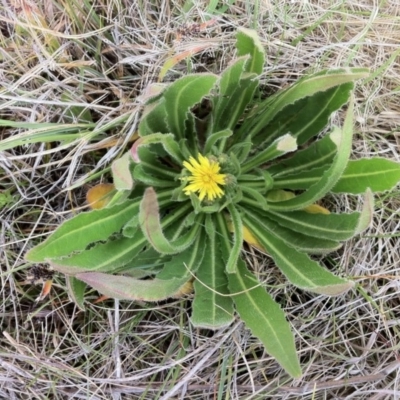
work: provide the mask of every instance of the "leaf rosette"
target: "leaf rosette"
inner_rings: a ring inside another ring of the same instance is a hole
[[[319,294],[339,295],[353,287],[353,281],[335,275],[311,258],[309,254],[323,254],[339,249],[341,243],[364,230],[372,219],[373,207],[372,191],[390,190],[400,179],[399,164],[380,158],[349,161],[352,143],[353,107],[351,95],[355,81],[368,76],[368,70],[360,68],[347,68],[325,71],[302,78],[296,83],[264,100],[259,97],[259,79],[264,67],[264,49],[254,31],[240,29],[237,35],[237,58],[220,76],[208,73],[187,75],[164,87],[147,101],[139,127],[139,138],[128,152],[113,164],[114,187],[104,207],[80,214],[63,224],[45,241],[28,252],[27,259],[33,262],[48,262],[57,270],[67,275],[69,292],[82,308],[85,284],[112,298],[157,301],[194,291],[191,321],[194,326],[215,329],[228,325],[234,320],[234,310],[288,373],[294,377],[302,375],[292,333],[284,313],[241,257],[243,241],[269,254],[290,283],[302,289]],[[316,203],[330,192],[365,193],[361,210],[335,215]],[[330,115],[349,102],[343,127],[329,127]]]

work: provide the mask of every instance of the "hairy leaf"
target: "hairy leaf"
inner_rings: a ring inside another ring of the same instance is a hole
[[[276,115],[286,107],[302,99],[344,84],[346,84],[362,78],[366,78],[369,73],[367,69],[361,68],[347,68],[327,71],[323,71],[313,75],[305,77],[287,89],[269,98],[266,102],[265,106],[260,106],[257,111],[259,116],[253,118],[251,129],[248,130],[248,135],[254,137],[264,129]],[[270,106],[273,102],[273,107]]]
[[[374,192],[384,192],[392,189],[397,185],[400,180],[400,163],[390,160],[382,158],[372,158],[370,159],[362,159],[349,162],[345,170],[340,179],[333,188],[332,191],[338,193],[344,193],[359,194],[364,192],[368,187]]]
[[[336,240],[325,239],[322,237],[311,236],[304,232],[293,229],[290,223],[284,226],[276,222],[270,214],[265,213],[262,215],[259,211],[247,209],[245,212],[251,215],[252,218],[258,219],[265,229],[273,233],[278,238],[290,246],[295,248],[302,252],[313,254],[321,254],[328,253],[341,247],[341,244]],[[254,246],[265,252],[266,251],[247,227],[245,228],[251,233],[248,236],[257,244]]]
[[[254,335],[260,339],[265,347],[266,351],[273,356],[290,375],[297,378],[301,377],[301,370],[295,347],[293,335],[291,331],[289,323],[286,321],[285,314],[281,308],[265,290],[257,279],[246,267],[244,262],[241,259],[238,263],[238,268],[237,273],[228,275],[229,281],[229,287],[237,311],[244,322]]]
[[[83,250],[90,244],[101,240],[105,240],[112,234],[119,231],[131,216],[139,211],[139,200],[129,200],[113,207],[82,213],[65,222],[48,238],[42,243],[29,251],[26,255],[26,260],[34,262],[42,262],[48,259],[56,258],[65,256],[71,253]]]
[[[160,301],[172,297],[186,286],[190,279],[186,276],[179,278],[174,278],[167,280],[162,279],[142,280],[133,278],[128,276],[114,275],[96,272],[89,272],[76,275],[76,278],[82,281],[96,289],[102,294],[112,298],[132,300],[149,301]]]
[[[173,133],[178,140],[184,138],[185,138],[185,122],[189,111],[193,106],[201,101],[203,97],[208,94],[218,79],[217,75],[209,74],[186,75],[173,83],[164,91],[165,104],[166,118],[167,124],[169,128],[169,132]]]
[[[206,251],[202,262],[196,274],[196,278],[194,282],[195,296],[193,301],[191,321],[194,326],[212,329],[217,329],[230,324],[233,320],[233,304],[229,294],[225,272],[225,265],[221,257],[219,244],[215,238],[215,227],[209,227],[208,232],[208,238],[203,242],[206,248]]]
[[[298,209],[302,209],[314,203],[322,197],[336,184],[346,167],[351,151],[353,131],[353,112],[354,104],[352,100],[348,108],[342,132],[337,131],[337,137],[331,135],[331,138],[338,144],[338,152],[332,164],[323,174],[318,182],[313,185],[306,191],[292,199],[286,201],[274,203],[270,203],[269,207],[273,210],[282,211],[289,211]]]
[[[146,244],[146,239],[141,231],[137,230],[136,234],[131,238],[123,237],[109,241],[105,243],[99,243],[87,250],[64,258],[54,258],[50,260],[51,266],[56,270],[70,275],[74,275],[81,272],[87,272],[92,271],[113,273],[117,272],[137,256]]]
[[[200,228],[203,215],[199,215],[197,218],[197,223],[193,225],[189,231],[174,242],[170,242],[164,235],[160,219],[159,207],[157,199],[157,195],[153,188],[149,187],[145,191],[143,198],[140,204],[139,223],[142,230],[147,239],[157,251],[163,254],[175,254],[185,249],[191,245],[195,239]]]
[[[79,280],[72,276],[66,276],[66,284],[67,282],[68,293],[72,301],[83,311],[85,311],[84,300],[84,293],[87,286],[85,283]]]
[[[302,289],[325,295],[339,295],[347,291],[353,286],[353,282],[338,277],[322,267],[315,261],[311,260],[309,256],[286,244],[264,225],[247,213],[243,218],[244,222],[251,232],[257,237],[259,241],[267,251],[273,258],[276,264],[292,284]]]

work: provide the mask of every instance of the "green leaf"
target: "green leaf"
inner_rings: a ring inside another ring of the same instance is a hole
[[[147,239],[157,251],[163,254],[175,254],[182,251],[191,245],[195,239],[199,231],[203,214],[196,217],[196,222],[189,231],[174,242],[170,242],[165,236],[163,232],[160,217],[157,195],[152,187],[148,187],[145,191],[143,198],[140,204],[139,219],[139,223],[142,230]]]
[[[141,146],[135,150],[135,154],[132,154],[135,160],[139,160],[141,168],[148,174],[152,176],[170,181],[175,181],[178,175],[176,171],[171,168],[167,168],[161,163],[159,158],[156,153],[152,152],[147,147]]]
[[[274,357],[285,370],[293,377],[300,378],[302,374],[294,342],[294,338],[289,324],[286,319],[285,314],[280,307],[265,290],[257,279],[246,267],[243,261],[239,259],[237,273],[228,275],[229,281],[229,288],[233,298],[237,311],[247,327],[251,330],[252,334],[261,340],[267,352]]]
[[[166,115],[165,100],[162,96],[157,102],[146,106],[143,113],[141,121],[138,128],[139,135],[142,137],[155,133],[171,133],[166,122]]]
[[[213,128],[213,131],[217,131],[225,129],[233,129],[241,117],[247,106],[253,98],[254,92],[259,83],[256,75],[246,73],[235,85],[233,85],[229,88],[226,94],[219,94],[215,105]]]
[[[134,180],[142,183],[146,185],[146,186],[150,186],[160,188],[167,188],[176,187],[177,183],[175,180],[162,178],[149,174],[144,165],[139,164],[134,167],[133,176]]]
[[[336,135],[332,134],[331,137],[337,144],[338,148],[337,154],[332,164],[323,174],[318,182],[311,186],[308,190],[293,198],[285,201],[273,203],[269,203],[270,210],[283,211],[290,211],[298,209],[302,209],[314,203],[325,195],[336,183],[340,178],[345,169],[351,152],[353,131],[353,116],[354,102],[351,101],[348,108],[342,132],[335,131]]]
[[[204,228],[199,234],[194,244],[182,252],[172,257],[170,261],[165,262],[164,267],[157,276],[157,278],[166,280],[174,278],[180,278],[184,276],[193,277],[203,261],[205,252],[207,248],[204,245],[205,238]]]
[[[26,260],[34,262],[43,262],[47,259],[62,257],[68,255],[73,252],[84,250],[90,244],[98,241],[107,239],[113,233],[118,232],[129,219],[132,214],[136,214],[139,210],[140,201],[136,199],[127,201],[110,208],[106,208],[82,213],[65,222],[48,238],[43,242],[26,253]]]
[[[284,243],[283,241],[276,237],[269,227],[261,223],[257,219],[247,214],[243,218],[244,223],[248,228],[257,238],[261,244],[272,257],[279,268],[291,283],[299,288],[321,294],[334,296],[339,295],[349,290],[355,283],[338,277],[322,267],[316,262],[311,260],[309,256]]]
[[[243,56],[247,55],[251,57],[246,66],[246,71],[259,75],[263,72],[264,64],[264,56],[265,54],[264,49],[256,32],[256,31],[244,28],[239,28],[238,32],[236,36],[236,45],[238,52],[238,56]]]
[[[229,129],[224,129],[226,130],[219,131],[212,134],[207,138],[206,143],[204,147],[204,153],[206,154],[210,153],[213,147],[217,142],[227,138],[231,136],[233,132]]]
[[[268,211],[263,214],[282,226],[300,234],[304,234],[315,238],[315,240],[323,238],[335,241],[347,240],[366,229],[372,221],[374,201],[371,190],[367,190],[364,199],[364,203],[361,212],[338,214],[333,213],[329,214],[312,214],[306,211],[280,212]],[[259,214],[257,218],[264,218]]]
[[[295,248],[300,251],[311,254],[324,254],[338,249],[342,246],[338,241],[326,239],[320,237],[310,236],[304,232],[294,230],[292,226],[289,224],[285,226],[280,225],[272,218],[268,218],[268,214],[264,212],[262,215],[255,210],[251,211],[248,209],[245,211],[251,214],[261,222],[264,226],[268,226],[271,232],[273,232],[275,236],[283,241],[290,246]]]
[[[336,241],[346,240],[354,236],[357,228],[360,216],[360,212],[355,212],[347,214],[310,214],[305,211],[279,212],[269,211],[265,213],[271,219],[275,221],[281,225],[294,231],[318,238],[323,238]]]
[[[262,151],[251,157],[245,162],[241,169],[242,173],[245,173],[257,167],[260,167],[267,162],[288,153],[293,152],[297,149],[297,145],[296,140],[291,134],[287,134],[282,136],[275,140],[272,144]]]
[[[160,301],[172,297],[177,293],[184,289],[190,279],[186,276],[181,278],[174,278],[167,280],[162,279],[142,280],[126,276],[108,274],[96,272],[89,272],[76,275],[76,278],[82,281],[96,289],[102,294],[112,298],[132,300],[149,301]]]
[[[131,238],[122,237],[117,239],[111,240],[105,243],[99,243],[87,250],[76,254],[72,254],[70,257],[58,258],[54,258],[50,260],[51,266],[56,270],[66,274],[73,275],[82,272],[87,272],[92,271],[113,273],[117,272],[137,256],[147,243],[146,239],[141,231],[137,230],[136,234]]]
[[[230,203],[227,207],[231,220],[233,229],[233,245],[230,251],[229,257],[226,264],[226,273],[232,273],[236,272],[236,265],[241,253],[243,242],[243,228],[241,218],[239,213],[235,206]]]
[[[204,96],[208,94],[216,82],[218,78],[216,75],[210,74],[186,75],[173,83],[164,91],[166,118],[167,124],[169,128],[169,132],[173,133],[178,140],[186,137],[185,132],[185,122],[190,109],[196,104],[200,102]]]
[[[364,196],[364,202],[363,207],[356,230],[355,234],[358,234],[362,232],[370,226],[372,222],[374,210],[374,199],[372,191],[368,188]]]
[[[5,151],[20,146],[37,143],[46,143],[58,141],[68,142],[75,140],[90,140],[93,136],[97,136],[99,132],[93,132],[92,130],[97,124],[81,124],[83,123],[75,124],[45,123],[41,124],[35,123],[29,123],[9,121],[0,119],[0,126],[9,126],[28,130],[18,134],[7,137],[1,140],[0,145],[0,151]]]
[[[203,260],[196,274],[196,278],[194,282],[195,296],[193,300],[191,322],[196,327],[203,327],[209,329],[217,329],[230,324],[233,320],[233,304],[229,294],[225,272],[225,265],[221,257],[219,245],[216,239],[214,226],[208,226],[207,232],[209,236],[203,244],[206,250]]]
[[[267,169],[269,173],[273,176],[274,181],[279,182],[282,176],[292,175],[295,177],[299,177],[302,172],[310,170],[319,167],[327,168],[327,166],[331,164],[337,151],[337,147],[331,136],[335,137],[336,133],[332,133],[325,136],[320,140],[315,141],[311,144],[306,149],[297,151],[289,158],[277,161],[277,163]],[[334,132],[340,129],[335,127]],[[308,184],[307,188],[312,184]]]
[[[87,286],[85,283],[79,280],[72,276],[66,276],[66,282],[68,290],[68,293],[72,301],[83,311],[85,311],[84,298],[84,293]]]
[[[251,129],[249,129],[248,124],[244,124],[241,131],[245,129],[250,137],[254,137],[263,131],[276,115],[288,106],[297,102],[297,101],[321,92],[327,91],[334,87],[349,83],[367,77],[369,73],[368,69],[360,68],[347,68],[328,71],[323,71],[319,73],[305,77],[290,87],[267,99],[264,106],[259,106],[257,110],[258,115],[252,119],[248,119],[251,124]],[[309,119],[310,115],[303,113]]]
[[[359,194],[364,192],[368,187],[374,192],[383,192],[393,189],[400,181],[400,163],[383,158],[379,158],[362,159],[349,162],[343,174],[340,179],[333,188],[331,192],[340,193],[344,193]]]
[[[134,185],[134,180],[133,182],[130,166],[132,161],[129,151],[121,157],[114,161],[111,166],[112,170],[113,181],[114,185],[117,190],[132,190]]]
[[[157,278],[145,281],[135,278],[124,276],[118,276],[94,272],[80,273],[76,277],[91,285],[101,293],[113,298],[149,301],[158,301],[173,297],[180,296],[187,293],[191,290],[191,283],[192,277],[201,263],[205,252],[204,241],[204,235],[199,235],[194,244],[169,260],[165,260],[162,270],[158,273]],[[140,256],[135,260],[135,269],[139,269],[142,274],[146,268],[147,270],[146,260],[154,261],[154,253],[150,251],[149,257],[151,258]],[[130,274],[135,270],[131,269],[123,272]]]
[[[299,100],[283,108],[263,129],[260,135],[255,136],[253,141],[256,146],[265,147],[264,143],[268,144],[285,133],[289,133],[296,139],[299,146],[306,143],[325,128],[329,121],[331,114],[335,111],[341,108],[344,104],[348,102],[351,91],[353,88],[353,83],[347,83],[312,95]]]
[[[138,163],[140,162],[140,157],[138,151],[139,148],[143,146],[145,147],[154,144],[161,144],[166,152],[180,165],[184,160],[180,149],[178,143],[174,139],[174,135],[167,133],[154,133],[146,136],[137,140],[132,147],[130,153],[134,161]]]

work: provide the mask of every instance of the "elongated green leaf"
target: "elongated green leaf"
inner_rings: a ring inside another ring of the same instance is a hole
[[[237,310],[241,318],[254,335],[261,340],[267,352],[273,356],[278,362],[292,377],[299,378],[302,374],[294,342],[294,338],[289,325],[285,317],[285,313],[260,284],[256,277],[247,269],[244,262],[241,259],[238,264],[238,268],[237,273],[228,275],[230,291]]]
[[[314,203],[325,195],[334,186],[341,176],[346,167],[351,151],[353,131],[352,129],[353,121],[353,112],[354,104],[351,100],[347,113],[341,135],[339,135],[339,131],[334,131],[338,134],[336,138],[332,134],[331,137],[338,145],[338,152],[331,166],[326,170],[317,183],[313,185],[306,191],[294,198],[282,202],[270,203],[269,206],[272,210],[283,211],[287,211],[303,209]]]
[[[163,254],[175,254],[182,251],[191,245],[195,239],[199,231],[203,214],[196,217],[196,222],[187,232],[174,242],[170,242],[163,233],[160,217],[157,195],[153,188],[149,187],[145,191],[143,198],[140,204],[139,219],[139,223],[142,230],[147,239],[157,251]]]
[[[205,252],[207,248],[203,245],[206,238],[204,228],[199,234],[192,246],[177,255],[173,256],[170,261],[165,262],[164,267],[161,272],[157,276],[158,279],[168,280],[174,278],[180,278],[186,276],[191,276],[192,278],[200,266],[203,262]]]
[[[67,282],[68,293],[72,301],[83,311],[85,311],[84,300],[84,293],[87,286],[85,283],[79,280],[72,276],[66,276],[66,284]]]
[[[248,228],[257,238],[262,245],[273,258],[276,264],[292,284],[302,289],[325,295],[339,295],[349,290],[355,283],[338,277],[322,267],[316,262],[311,260],[309,256],[289,246],[275,236],[273,232],[266,230],[267,227],[247,213],[243,218],[244,223]]]
[[[243,241],[243,228],[241,218],[239,213],[233,204],[229,204],[227,208],[231,219],[233,230],[233,245],[231,250],[229,256],[228,260],[226,264],[226,273],[234,273],[236,270],[236,265],[241,253]]]
[[[244,162],[247,158],[249,154],[252,149],[252,143],[251,141],[247,141],[245,140],[230,147],[229,149],[229,153],[235,155],[239,163],[244,163]]]
[[[123,156],[116,160],[112,164],[112,169],[113,181],[114,185],[117,190],[130,190],[133,188],[134,184],[132,177],[130,166],[132,161],[129,151],[123,155]]]
[[[238,32],[236,36],[236,45],[238,52],[238,56],[243,56],[247,55],[250,56],[250,59],[246,66],[246,71],[259,75],[262,73],[264,66],[264,56],[265,54],[264,49],[256,32],[256,31],[245,28],[239,28]]]
[[[212,148],[217,142],[222,140],[231,136],[233,132],[229,129],[224,129],[226,130],[219,131],[212,134],[208,137],[204,148],[204,153],[206,154],[210,153]]]
[[[280,212],[269,211],[265,213],[271,219],[283,226],[294,231],[318,238],[323,238],[336,241],[346,240],[354,236],[357,228],[360,216],[360,212],[355,212],[347,214],[335,214],[333,213],[325,215],[321,214],[311,214],[304,211]]]
[[[174,135],[166,133],[153,133],[139,139],[135,142],[131,149],[130,153],[132,157],[135,162],[140,162],[140,157],[138,151],[139,148],[143,146],[148,146],[152,144],[161,144],[166,152],[180,165],[184,159],[178,144],[174,139]]]
[[[162,269],[155,279],[145,281],[135,278],[123,276],[118,276],[94,272],[90,272],[78,274],[77,278],[82,280],[95,288],[100,292],[110,297],[122,299],[129,299],[149,301],[157,301],[166,299],[170,297],[179,297],[191,291],[191,281],[194,274],[203,260],[205,250],[204,243],[204,236],[199,235],[193,246],[183,251],[169,260],[166,260]],[[142,274],[148,269],[143,261],[143,257],[139,256],[136,262],[135,268],[139,269]],[[123,272],[132,275],[134,268]]]
[[[213,104],[213,131],[216,132],[233,127],[236,119],[228,117],[228,120],[222,118],[222,116],[232,105],[232,101],[238,101],[244,88],[237,92],[240,82],[248,57],[240,57],[231,65],[222,72],[219,82],[219,93],[212,98]]]
[[[186,286],[190,280],[187,276],[180,278],[174,278],[167,280],[162,279],[142,280],[120,275],[113,275],[96,272],[88,272],[76,275],[76,278],[82,281],[96,289],[102,294],[112,298],[132,300],[149,301],[160,301],[172,297],[181,291],[186,291]]]
[[[99,243],[88,250],[67,257],[55,259],[54,258],[49,261],[51,266],[56,270],[69,275],[74,275],[81,272],[87,272],[91,271],[113,273],[119,272],[119,270],[136,257],[148,242],[141,231],[137,230],[136,234],[131,238],[122,237],[118,239],[111,240],[105,243]]]
[[[400,163],[383,158],[372,158],[370,159],[362,159],[349,162],[345,170],[340,179],[333,188],[332,191],[336,193],[344,193],[359,194],[364,192],[368,187],[374,192],[383,192],[393,189],[400,181]]]
[[[135,154],[131,154],[136,160],[140,159],[140,165],[147,174],[164,180],[173,181],[177,178],[178,174],[176,171],[171,168],[166,168],[160,161],[157,155],[144,146],[141,146],[135,150]]]
[[[329,121],[331,114],[342,107],[349,99],[350,93],[353,88],[353,83],[347,83],[312,95],[299,100],[293,104],[289,105],[280,111],[263,129],[260,134],[253,138],[254,145],[262,148],[277,138],[288,132],[296,139],[299,146],[304,144],[319,133],[325,128]]]
[[[393,189],[400,180],[400,164],[394,161],[381,158],[375,159],[375,158],[370,159],[350,160],[339,180],[330,191],[337,193],[361,194],[369,187],[373,192],[381,192]],[[304,190],[317,183],[326,170],[326,166],[290,175],[283,174],[279,176],[274,175],[274,188],[278,189],[282,188],[294,190]]]
[[[257,218],[264,227],[274,233],[275,236],[283,241],[290,246],[295,248],[302,252],[313,254],[324,254],[338,249],[342,246],[338,241],[326,239],[313,235],[307,235],[307,232],[303,232],[293,228],[290,223],[284,226],[279,224],[272,218],[268,218],[268,214],[271,217],[271,215],[265,212],[261,214],[255,210],[246,209],[247,213],[251,214],[253,218]]]
[[[303,171],[298,174],[296,173],[292,175],[284,175],[280,177],[274,177],[274,189],[302,190],[306,190],[319,182],[326,171],[329,167],[325,165],[308,171]]]
[[[90,244],[98,241],[107,239],[113,233],[118,232],[129,219],[132,214],[138,213],[140,204],[139,200],[130,200],[113,207],[82,213],[63,223],[52,235],[39,245],[30,250],[25,256],[28,261],[37,262],[42,262],[48,259],[56,258],[68,255],[73,252],[83,250]]]
[[[196,274],[196,278],[194,282],[195,296],[193,300],[191,322],[196,327],[202,327],[210,329],[217,329],[230,324],[233,320],[233,305],[232,300],[229,296],[227,284],[227,278],[225,274],[225,265],[221,257],[219,245],[215,236],[215,227],[208,227],[207,232],[209,236],[205,242],[206,251],[202,262]]]
[[[169,179],[161,178],[150,174],[146,171],[146,167],[141,164],[135,166],[133,173],[133,177],[135,181],[140,182],[146,185],[146,186],[150,186],[160,188],[165,188],[176,187],[177,185],[176,181]]]
[[[319,167],[327,168],[327,166],[331,164],[337,151],[337,147],[335,143],[331,138],[332,133],[325,136],[320,140],[314,141],[310,146],[303,150],[296,151],[293,156],[280,161],[268,168],[268,172],[272,175],[275,181],[279,182],[282,176],[292,175],[300,178],[300,173]],[[315,181],[305,187],[307,188],[317,181]],[[335,131],[340,128],[335,128],[334,131]],[[334,133],[332,137],[336,137]],[[320,172],[319,178],[322,174]]]
[[[196,75],[188,75],[181,78],[176,81],[167,88],[164,93],[166,117],[167,124],[169,128],[169,132],[173,133],[178,140],[186,137],[185,132],[185,122],[189,111],[193,106],[201,101],[203,97],[208,94],[216,82],[218,78],[216,75],[210,74],[200,74]]]
[[[228,228],[227,216],[222,213],[218,213],[215,215],[216,233],[219,238],[221,253],[222,259],[227,263],[232,247],[232,236]]]
[[[245,173],[257,167],[260,167],[267,162],[288,153],[293,152],[297,149],[297,145],[296,140],[291,134],[286,134],[279,138],[275,141],[268,147],[262,151],[258,152],[255,156],[249,158],[244,164],[241,169],[242,173]]]
[[[261,210],[262,209],[267,209],[268,205],[265,196],[263,196],[260,192],[260,190],[254,189],[245,185],[241,185],[241,189],[243,193],[244,198],[243,199],[244,201],[249,198],[251,198],[257,202]]]
[[[216,131],[228,128],[229,129],[233,129],[241,117],[247,106],[253,98],[254,92],[258,85],[257,75],[245,73],[244,77],[229,89],[230,90],[226,95],[218,96],[218,100],[214,114],[215,121],[213,125],[213,130]]]
[[[305,210],[289,212],[281,212],[267,211],[263,214],[282,226],[287,228],[299,234],[309,235],[317,240],[323,238],[330,240],[337,241],[346,240],[361,232],[367,228],[372,220],[374,202],[372,192],[368,189],[365,194],[363,206],[361,212],[337,214],[333,213],[329,214],[311,214]],[[263,216],[258,215],[262,219]]]
[[[165,99],[162,97],[154,103],[146,106],[145,110],[138,128],[139,135],[142,137],[152,134],[157,133],[171,133],[166,122],[166,116]]]
[[[321,72],[304,78],[300,80],[292,86],[287,89],[268,99],[266,108],[259,107],[259,117],[254,118],[255,123],[248,132],[251,137],[255,136],[263,130],[276,115],[286,107],[302,99],[330,89],[334,87],[349,83],[359,79],[366,78],[370,72],[366,69],[362,68],[349,68],[345,69],[341,69]],[[271,101],[273,101],[273,107],[270,107]]]

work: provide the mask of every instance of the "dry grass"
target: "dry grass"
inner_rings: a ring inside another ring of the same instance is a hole
[[[205,49],[188,63],[180,62],[166,78],[171,80],[188,71],[221,71],[233,57],[234,33],[239,25],[257,29],[268,54],[264,78],[275,88],[283,87],[309,72],[336,66],[368,66],[372,77],[357,86],[355,158],[374,154],[400,161],[399,151],[400,7],[397,1],[358,0],[342,1],[235,1],[223,15],[211,15],[215,22],[200,33],[192,32],[177,43],[175,34],[181,24],[205,22],[212,7],[208,1],[84,0],[0,0],[0,200],[6,204],[1,208],[1,303],[0,398],[9,399],[289,399],[400,399],[399,353],[400,321],[399,190],[378,197],[374,222],[369,230],[323,261],[330,269],[357,280],[356,290],[336,298],[306,294],[284,283],[266,257],[249,251],[246,258],[271,286],[271,292],[285,307],[293,327],[304,373],[303,379],[291,380],[240,323],[216,332],[193,329],[189,323],[190,301],[182,300],[153,305],[113,301],[95,305],[89,304],[86,313],[77,310],[67,297],[62,276],[57,276],[49,299],[35,303],[40,288],[31,285],[25,277],[31,266],[24,263],[23,254],[64,220],[84,206],[84,194],[91,185],[108,179],[107,169],[113,159],[121,154],[134,134],[142,102],[138,96],[148,83],[156,80],[164,61],[173,55],[202,45]],[[330,208],[348,210],[356,205],[353,199],[331,197]],[[77,123],[87,124],[86,129],[77,129]],[[68,130],[59,124],[75,124]],[[333,118],[340,123],[340,112]]]

